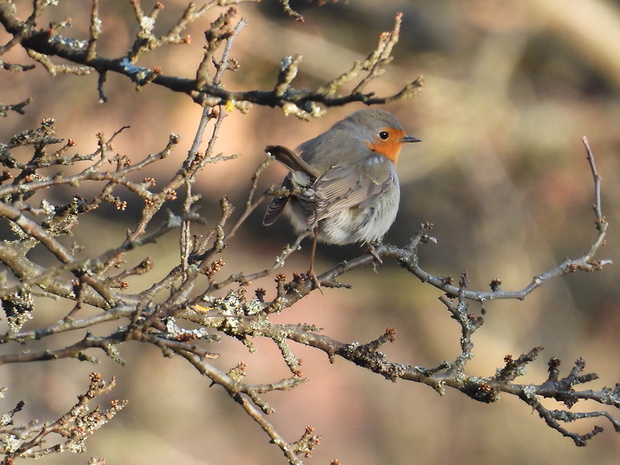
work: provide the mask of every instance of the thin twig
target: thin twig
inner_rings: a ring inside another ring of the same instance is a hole
[[[582,137],[582,141],[586,149],[587,154],[587,158],[591,169],[594,180],[594,202],[593,207],[596,214],[597,222],[601,223],[605,221],[602,215],[601,190],[601,178],[599,174],[597,169],[592,151],[588,140],[586,136]]]

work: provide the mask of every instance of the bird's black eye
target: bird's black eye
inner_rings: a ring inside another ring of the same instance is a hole
[[[389,133],[386,131],[382,131],[377,135],[383,140],[387,140],[389,137]]]

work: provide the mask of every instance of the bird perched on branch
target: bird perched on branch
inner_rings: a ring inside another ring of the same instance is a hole
[[[314,272],[314,259],[317,241],[340,245],[361,242],[366,244],[376,261],[381,262],[372,245],[381,240],[394,221],[399,207],[400,189],[396,169],[396,164],[403,144],[421,141],[415,137],[406,135],[399,121],[389,112],[376,109],[363,109],[352,114],[335,124],[325,132],[301,144],[295,152],[283,146],[267,146],[265,150],[290,170],[280,186],[286,190],[286,195],[276,196],[268,206],[263,222],[267,226],[273,224],[282,213],[287,216],[297,234],[313,235],[310,269],[308,273],[318,286]]]

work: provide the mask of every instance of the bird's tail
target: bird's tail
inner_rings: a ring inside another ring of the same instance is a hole
[[[301,171],[307,173],[315,179],[319,177],[321,173],[317,172],[315,168],[310,165],[295,153],[286,147],[278,145],[270,145],[265,148],[265,151],[273,156],[291,171]]]

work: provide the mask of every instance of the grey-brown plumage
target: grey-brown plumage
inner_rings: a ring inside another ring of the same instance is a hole
[[[400,189],[395,165],[401,148],[404,143],[420,141],[416,137],[406,136],[401,125],[390,112],[365,108],[334,124],[329,130],[299,146],[296,153],[282,146],[269,146],[265,149],[290,170],[281,185],[292,193],[288,196],[275,197],[269,205],[264,220],[265,225],[272,225],[283,212],[299,235],[314,230],[316,239],[322,242],[341,245],[357,242],[373,243],[381,239],[395,220],[399,205]]]

